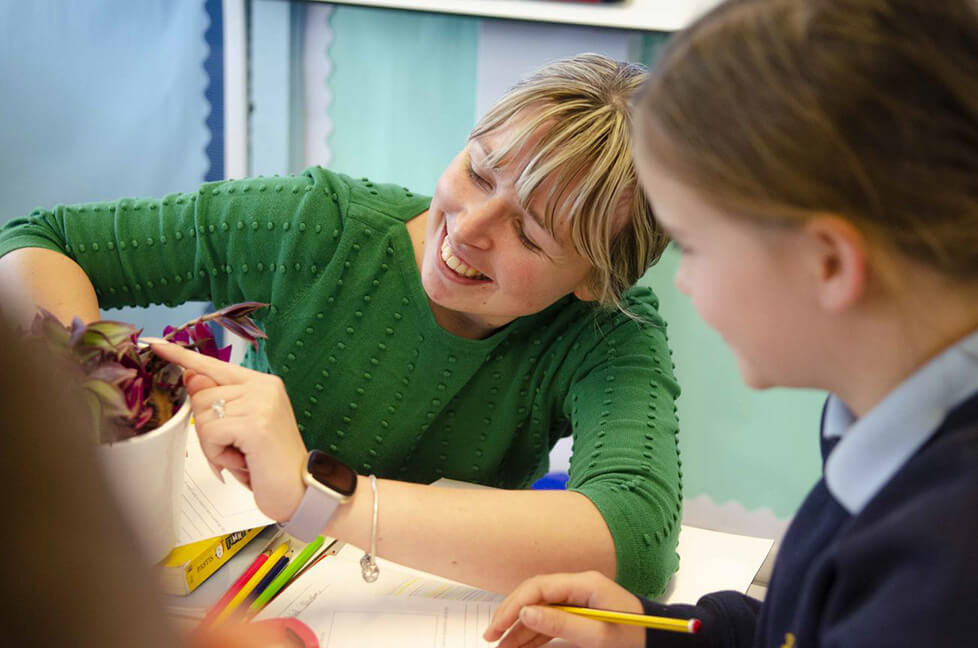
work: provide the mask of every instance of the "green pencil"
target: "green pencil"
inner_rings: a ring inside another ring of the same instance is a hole
[[[252,603],[249,608],[249,614],[257,613],[285,586],[324,542],[324,537],[320,534],[310,543],[293,559]]]

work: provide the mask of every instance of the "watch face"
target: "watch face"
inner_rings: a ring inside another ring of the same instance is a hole
[[[352,495],[356,486],[356,472],[336,458],[322,451],[315,450],[310,453],[306,469],[315,480],[344,496]]]

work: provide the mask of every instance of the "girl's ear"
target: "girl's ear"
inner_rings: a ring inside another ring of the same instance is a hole
[[[845,311],[860,301],[866,295],[868,274],[868,251],[867,242],[861,231],[848,220],[834,215],[818,215],[808,220],[803,229],[811,244],[811,269],[815,279],[818,298],[822,307],[831,312]]]

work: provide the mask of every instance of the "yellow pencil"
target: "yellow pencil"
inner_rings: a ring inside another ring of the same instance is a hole
[[[655,629],[685,633],[695,633],[699,631],[701,623],[698,619],[693,618],[689,619],[673,618],[629,613],[562,605],[551,605],[550,607],[596,620],[619,624],[639,626]]]
[[[275,550],[266,561],[255,573],[228,604],[226,608],[218,615],[214,622],[215,624],[221,622],[235,610],[272,568],[279,559],[289,551],[289,543],[282,543]]]

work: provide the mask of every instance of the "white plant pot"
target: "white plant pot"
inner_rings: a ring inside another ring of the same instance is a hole
[[[159,562],[176,544],[184,477],[185,451],[191,411],[188,397],[170,420],[156,429],[136,437],[113,443],[98,445],[97,453],[104,475],[124,514],[140,540],[143,552],[151,563]]]

